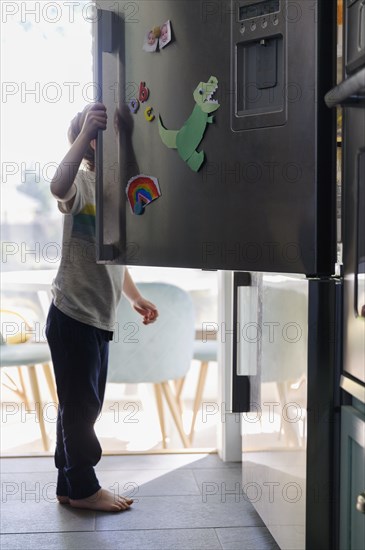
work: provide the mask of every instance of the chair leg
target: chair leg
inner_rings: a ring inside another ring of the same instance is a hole
[[[20,398],[21,402],[24,402],[27,409],[30,409],[28,396],[27,392],[22,371],[22,367],[18,366],[17,369],[19,377],[20,385],[20,389],[11,376],[6,372],[6,369],[4,369],[4,374],[10,382],[11,386],[3,382],[3,386],[16,394]]]
[[[180,394],[181,395],[185,380],[185,376],[175,380],[175,387],[177,396],[180,398]]]
[[[25,405],[25,406],[28,410],[30,408],[29,403],[28,395],[26,391],[26,388],[23,375],[22,369],[21,365],[19,368],[18,366],[18,371],[20,383],[22,390],[22,395]]]
[[[181,395],[185,381],[185,376],[178,379],[174,380],[175,389],[177,402],[179,407],[181,417],[182,415],[182,408]]]
[[[175,397],[170,387],[169,383],[165,381],[166,382],[161,382],[161,386],[167,402],[182,441],[185,448],[190,446],[189,439],[184,431],[181,416],[179,412],[179,408]]]
[[[29,377],[35,403],[36,416],[39,422],[44,450],[49,451],[49,446],[48,437],[46,431],[45,423],[42,409],[42,405],[37,376],[34,364],[29,367]]]
[[[50,365],[49,363],[46,363],[42,364],[44,374],[48,385],[53,403],[57,404],[58,403],[58,399],[55,382],[51,371]]]
[[[206,362],[201,362],[200,372],[198,382],[193,408],[193,413],[191,427],[189,437],[191,444],[194,436],[195,423],[198,412],[201,405],[203,392],[205,384],[207,374],[208,366],[208,362],[204,361]]]
[[[160,425],[162,436],[162,445],[165,450],[167,448],[166,439],[165,421],[164,416],[163,405],[162,396],[162,392],[160,384],[155,383],[154,386],[155,395],[156,399],[157,407],[159,417]]]

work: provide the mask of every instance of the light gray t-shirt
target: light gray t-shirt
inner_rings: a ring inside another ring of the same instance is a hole
[[[52,291],[54,304],[65,314],[81,322],[112,332],[115,328],[116,316],[116,309],[121,297],[125,270],[125,266],[101,264],[96,264],[95,219],[95,172],[79,170],[74,181],[76,193],[72,207],[68,210],[67,203],[58,202],[59,209],[64,215],[62,254],[60,265],[56,276],[52,283]]]

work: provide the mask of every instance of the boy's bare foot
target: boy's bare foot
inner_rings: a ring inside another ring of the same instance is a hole
[[[133,499],[117,495],[105,489],[99,489],[95,494],[83,499],[69,499],[69,502],[72,507],[79,508],[110,512],[117,512],[128,509],[133,502]]]
[[[56,495],[57,496],[57,500],[62,504],[69,504],[69,498],[68,496],[64,496]]]

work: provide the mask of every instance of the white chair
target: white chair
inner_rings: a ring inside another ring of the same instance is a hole
[[[166,448],[166,435],[163,408],[163,396],[166,401],[184,446],[189,447],[189,439],[183,428],[181,409],[178,397],[169,382],[183,380],[190,366],[193,354],[194,332],[194,313],[193,304],[189,294],[175,285],[163,283],[139,283],[137,285],[142,295],[155,304],[159,311],[159,317],[155,322],[147,326],[142,324],[140,315],[133,310],[125,298],[120,302],[117,313],[118,328],[110,345],[109,355],[108,382],[117,383],[152,383],[154,387],[162,435],[163,448]]]
[[[51,357],[50,351],[47,343],[40,343],[28,342],[7,344],[1,334],[0,336],[0,368],[13,367],[18,367],[21,388],[17,387],[12,378],[8,375],[13,387],[6,386],[17,394],[25,404],[26,408],[29,409],[29,400],[21,371],[21,367],[25,366],[28,370],[30,383],[32,391],[37,421],[39,422],[44,450],[49,450],[49,444],[42,407],[41,397],[36,370],[36,365],[42,365],[48,386],[53,400],[57,404],[57,396],[53,377],[50,369]],[[25,322],[24,318],[16,312],[11,312],[20,319],[22,323]]]

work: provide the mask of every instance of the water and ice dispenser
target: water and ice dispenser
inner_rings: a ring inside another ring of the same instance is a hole
[[[276,126],[285,124],[287,117],[287,71],[286,64],[287,24],[288,20],[286,3],[281,0],[242,0],[232,2],[231,16],[232,20],[231,34],[232,60],[232,91],[234,89],[231,113],[232,129],[237,131]]]

